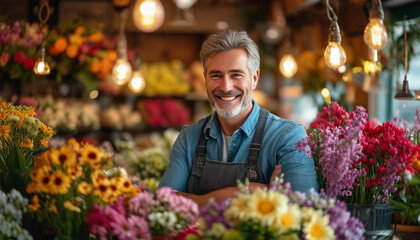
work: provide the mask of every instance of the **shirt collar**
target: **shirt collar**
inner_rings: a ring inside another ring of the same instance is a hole
[[[240,128],[239,130],[241,130],[249,137],[251,134],[255,129],[258,119],[260,111],[259,105],[255,102],[254,98],[252,101],[253,105],[252,111],[244,123]],[[204,128],[204,131],[207,137],[211,136],[209,137],[216,138],[218,134],[219,135],[221,130],[220,123],[218,119],[217,114],[215,111],[210,117]]]

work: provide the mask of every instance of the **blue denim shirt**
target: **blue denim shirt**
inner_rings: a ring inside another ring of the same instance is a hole
[[[299,152],[295,146],[296,142],[307,136],[303,126],[293,121],[280,118],[272,114],[269,114],[265,128],[258,160],[266,183],[268,183],[276,165],[281,164],[284,175],[284,182],[290,182],[293,190],[303,192],[308,192],[312,188],[318,191],[318,186],[314,162],[305,152]],[[203,128],[207,139],[207,149],[206,158],[210,160],[215,160],[222,161],[222,154],[223,144],[220,124],[216,112],[194,124],[186,126],[183,128],[174,144],[170,158],[170,162],[160,182],[159,187],[167,186],[182,192],[186,192],[188,180],[193,163],[195,153],[195,149]],[[244,123],[232,136],[228,157],[228,162],[243,162],[247,160],[249,150],[249,146],[253,138],[255,127],[259,117],[260,109],[257,103],[253,100],[253,108],[248,118]]]

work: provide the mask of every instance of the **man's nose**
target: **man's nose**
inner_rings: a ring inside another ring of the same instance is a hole
[[[232,78],[231,80],[229,76],[224,76],[220,83],[220,90],[221,90],[225,92],[227,92],[233,89],[233,83]]]

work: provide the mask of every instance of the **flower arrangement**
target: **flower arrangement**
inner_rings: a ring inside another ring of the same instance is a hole
[[[240,186],[240,193],[235,197],[224,202],[217,202],[211,201],[204,207],[200,210],[201,224],[201,228],[197,236],[190,236],[188,239],[192,240],[197,239],[221,239],[225,240],[236,239],[307,239],[315,240],[318,239],[362,239],[365,229],[358,219],[351,217],[346,207],[345,203],[339,200],[331,199],[314,192],[308,195],[292,191],[289,183],[283,184],[278,179],[266,189],[257,188],[252,192],[245,186]]]
[[[86,143],[79,143],[74,139],[70,139],[67,144],[44,153],[34,160],[35,163],[30,175],[31,183],[27,186],[26,191],[33,196],[30,201],[28,208],[41,222],[45,222],[51,225],[54,229],[56,234],[59,239],[87,239],[89,233],[84,221],[85,217],[94,204],[103,205],[112,204],[116,202],[119,196],[129,199],[141,190],[134,186],[132,182],[125,177],[120,171],[109,171],[112,167],[110,160],[110,155],[98,148]]]
[[[184,231],[193,231],[189,227],[196,223],[198,216],[198,207],[196,203],[189,199],[174,193],[172,189],[164,187],[154,192],[144,191],[138,194],[129,200],[129,204],[125,205],[121,197],[111,206],[109,205],[104,209],[98,206],[93,207],[86,219],[88,225],[91,233],[102,239],[183,239]]]
[[[47,124],[60,132],[70,132],[74,133],[85,130],[98,130],[101,126],[99,117],[100,109],[99,105],[94,101],[84,101],[68,98],[63,98],[55,99],[50,95],[45,97],[38,99],[38,104],[39,118]]]
[[[2,79],[11,78],[9,79],[35,80],[35,74],[32,70],[38,56],[37,48],[42,44],[42,36],[43,35],[38,23],[31,24],[25,21],[17,21],[10,25],[6,24],[5,17],[0,17],[0,75]]]
[[[29,232],[22,227],[23,215],[27,210],[28,200],[22,196],[19,192],[13,189],[7,194],[0,190],[0,223],[0,239],[14,239],[31,240],[33,239]]]
[[[394,184],[403,181],[405,171],[413,172],[411,165],[413,150],[413,146],[409,139],[404,136],[404,131],[391,122],[386,122],[380,125],[367,120],[366,109],[357,106],[354,112],[348,113],[334,101],[330,106],[324,107],[315,120],[311,123],[308,137],[301,140],[296,145],[300,151],[305,151],[315,160],[320,185],[329,197],[339,197],[350,203],[368,204],[373,203],[387,203],[397,189]]]
[[[137,111],[133,110],[129,104],[121,104],[117,106],[111,106],[107,108],[101,112],[101,122],[102,126],[108,128],[118,130],[129,129],[133,129],[140,126],[142,119],[141,114]]]
[[[182,126],[190,122],[190,111],[180,99],[168,98],[154,98],[152,99],[148,99],[141,101],[139,105],[142,110],[143,115],[148,125],[153,126],[163,127],[174,126]]]
[[[36,114],[32,107],[21,105],[16,106],[11,103],[0,101],[0,176],[0,189],[9,191],[13,188],[23,193],[28,182],[29,174],[33,166],[33,158],[43,152],[47,150],[49,138],[54,135],[54,130],[46,125],[35,117]]]
[[[99,26],[93,25],[84,25],[77,23],[72,23],[62,24],[51,30],[45,40],[46,47],[48,51],[48,56],[47,61],[51,62],[52,68],[55,72],[55,77],[58,82],[65,78],[76,79],[83,83],[89,92],[89,90],[97,89],[100,80],[106,78],[111,72],[115,60],[117,56],[115,49],[115,43],[105,36]]]

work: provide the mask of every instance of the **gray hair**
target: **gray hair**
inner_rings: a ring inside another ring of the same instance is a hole
[[[228,29],[222,32],[214,34],[204,41],[202,48],[200,52],[200,57],[205,73],[207,72],[207,66],[206,66],[208,58],[212,55],[219,52],[226,51],[234,49],[243,49],[246,51],[248,58],[248,69],[251,75],[260,69],[260,58],[259,54],[258,47],[255,42],[251,39],[245,31],[237,31]]]

